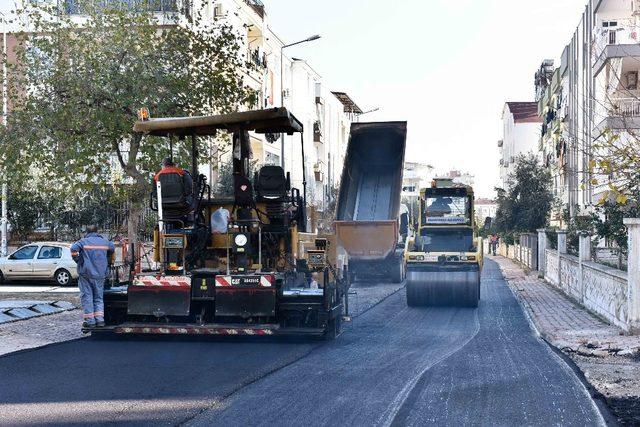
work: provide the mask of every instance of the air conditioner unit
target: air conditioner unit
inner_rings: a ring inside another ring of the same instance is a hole
[[[221,17],[225,15],[223,5],[219,3],[216,3],[214,7],[214,17]]]

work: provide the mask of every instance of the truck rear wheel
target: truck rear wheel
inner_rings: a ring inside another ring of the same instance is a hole
[[[393,265],[390,266],[390,279],[392,283],[400,283],[404,280],[405,272],[404,260],[401,258],[397,258],[399,259],[395,259]]]
[[[325,340],[330,340],[335,338],[341,333],[341,329],[342,325],[341,326],[342,316],[336,316],[335,318],[328,321],[327,329],[324,335]]]

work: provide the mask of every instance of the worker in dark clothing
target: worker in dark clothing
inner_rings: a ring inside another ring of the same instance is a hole
[[[108,275],[109,267],[112,263],[115,250],[114,244],[97,233],[98,227],[93,225],[87,227],[87,233],[84,238],[73,244],[71,248],[72,257],[78,266],[80,298],[83,310],[83,327],[88,328],[105,326],[104,317],[104,303],[103,296],[105,279]]]

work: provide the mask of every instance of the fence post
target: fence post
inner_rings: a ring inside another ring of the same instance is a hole
[[[631,330],[637,332],[640,327],[640,218],[624,218],[624,224],[628,230],[628,288],[627,295],[628,317],[627,322]]]
[[[538,239],[536,233],[530,233],[530,237],[529,256],[531,264],[531,270],[539,270],[538,247]]]
[[[585,297],[584,284],[584,262],[587,262],[591,260],[591,236],[585,232],[581,232],[579,236],[579,275],[578,282],[580,294],[580,300],[583,304]]]
[[[567,254],[567,230],[557,230],[557,238],[558,258],[557,262],[558,280],[557,284],[558,288],[562,289],[562,272],[561,268],[562,264],[562,254]]]
[[[558,252],[564,254],[568,253],[567,252],[567,231],[565,230],[557,230],[557,244]]]
[[[540,272],[541,277],[545,277],[546,267],[546,249],[548,248],[548,244],[546,232],[546,229],[537,229],[538,239],[538,246],[537,250],[538,254],[538,269]]]
[[[587,233],[581,232],[579,236],[579,255],[580,261],[591,261],[591,236]]]

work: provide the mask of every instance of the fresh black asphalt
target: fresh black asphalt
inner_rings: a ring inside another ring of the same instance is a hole
[[[326,343],[293,341],[172,339],[80,340],[0,358],[0,419],[2,424],[70,424],[237,425],[496,425],[597,425],[603,423],[598,411],[575,374],[535,335],[493,261],[485,261],[480,308],[407,308],[403,290],[394,294],[354,320],[336,340]]]

